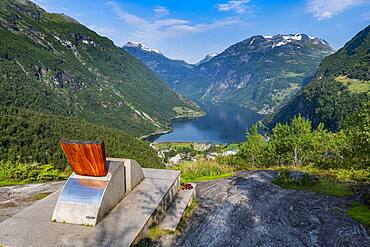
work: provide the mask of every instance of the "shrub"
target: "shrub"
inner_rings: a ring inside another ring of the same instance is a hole
[[[21,183],[39,182],[55,180],[65,179],[67,176],[59,171],[60,170],[55,169],[53,165],[49,164],[43,164],[43,165],[36,163],[32,164],[16,163],[0,161],[0,185],[14,184]]]
[[[233,173],[234,169],[233,167],[215,162],[216,161],[208,161],[203,159],[193,162],[184,162],[179,165],[171,167],[170,169],[181,170],[181,180],[184,182],[188,182],[206,180],[224,177],[229,176]]]

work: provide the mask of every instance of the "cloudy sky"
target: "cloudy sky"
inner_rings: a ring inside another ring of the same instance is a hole
[[[229,46],[256,34],[266,35],[296,33],[304,33],[322,38],[329,42],[335,49],[339,48],[355,34],[364,28],[370,23],[370,0],[304,0],[300,1],[280,0],[165,0],[158,1],[144,0],[114,0],[110,1],[100,0],[32,0],[49,12],[64,13],[74,18],[84,25],[113,40],[119,47],[130,41],[139,41],[151,48],[160,49],[167,57],[186,60],[191,63],[195,63],[211,52],[220,52]]]

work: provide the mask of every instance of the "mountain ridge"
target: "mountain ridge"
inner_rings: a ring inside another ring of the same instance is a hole
[[[306,118],[310,119],[315,127],[320,123],[324,123],[327,128],[334,131],[341,129],[345,118],[353,112],[359,109],[365,103],[370,101],[370,24],[367,27],[358,33],[341,48],[335,53],[323,59],[312,81],[303,88],[294,96],[290,102],[273,115],[264,119],[263,122],[270,130],[277,122],[287,122],[296,115],[301,115]]]
[[[215,56],[209,56],[194,65],[187,64],[175,65],[176,61],[169,59],[163,54],[149,56],[144,49],[123,47],[131,54],[137,57],[162,79],[173,89],[194,99],[235,104],[266,114],[280,107],[302,86],[312,77],[321,59],[334,51],[324,39],[303,34],[278,34],[271,36],[256,35],[234,44]]]
[[[30,1],[15,1],[5,0],[0,2],[0,59],[1,83],[0,94],[3,100],[0,104],[25,108],[48,113],[77,117],[93,123],[126,131],[137,136],[168,129],[170,124],[170,119],[178,116],[177,108],[182,107],[195,114],[200,109],[192,101],[174,92],[151,71],[136,58],[114,45],[112,41],[107,38],[103,37],[72,19],[62,14],[53,14],[49,13]]]

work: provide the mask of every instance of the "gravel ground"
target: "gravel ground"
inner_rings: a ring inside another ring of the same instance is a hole
[[[38,195],[43,194],[49,194],[61,188],[64,183],[64,181],[60,182],[51,182],[34,184],[20,185],[10,186],[4,187],[0,187],[0,222],[1,222],[12,216],[30,205],[38,199]]]
[[[181,235],[166,235],[161,237],[152,245],[157,246],[277,246],[351,246],[355,247],[370,246],[369,232],[365,227],[346,216],[346,209],[351,203],[352,198],[343,198],[323,195],[312,192],[282,189],[270,181],[278,174],[273,171],[242,172],[235,177],[199,183],[196,188],[198,205]]]

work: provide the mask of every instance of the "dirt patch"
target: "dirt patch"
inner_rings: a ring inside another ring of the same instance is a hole
[[[63,186],[64,181],[59,182],[52,182],[32,184],[22,185],[9,186],[5,187],[0,187],[0,222],[1,222],[12,216],[30,205],[36,201],[41,199],[57,190]]]
[[[181,235],[169,235],[163,236],[152,245],[157,246],[351,246],[355,247],[370,246],[370,236],[364,226],[356,222],[346,215],[346,210],[352,202],[348,198],[329,196],[302,190],[293,190],[283,189],[271,183],[272,179],[278,175],[276,171],[255,171],[241,173],[237,176],[224,179],[198,183],[196,190],[198,205]]]

